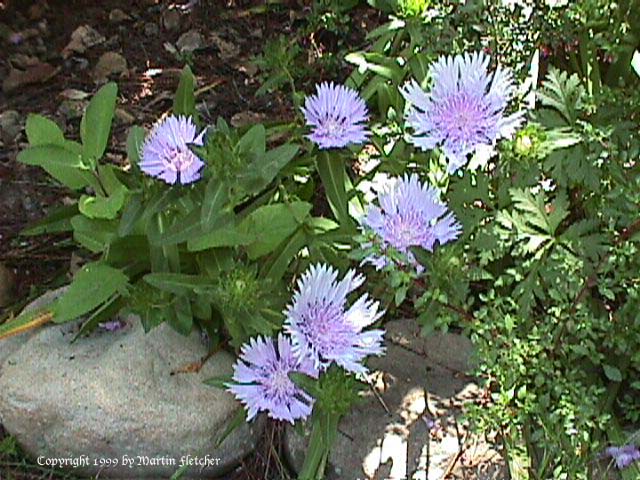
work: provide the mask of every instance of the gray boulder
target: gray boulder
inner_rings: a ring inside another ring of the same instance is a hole
[[[215,445],[241,407],[231,394],[203,384],[204,379],[232,372],[233,357],[225,352],[216,353],[198,373],[171,373],[203,357],[207,352],[196,333],[187,338],[176,333],[165,324],[145,334],[137,317],[128,317],[124,328],[114,332],[100,331],[71,343],[79,324],[53,325],[0,343],[0,423],[39,464],[51,466],[53,462],[66,462],[78,474],[125,478],[167,478],[187,463],[191,477],[220,475],[236,466],[254,447],[263,423],[246,424],[232,432],[219,448]],[[37,302],[37,307],[50,301],[60,292],[54,292]]]

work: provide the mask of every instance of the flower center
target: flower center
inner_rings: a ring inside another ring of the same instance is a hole
[[[477,135],[477,133],[483,129],[483,121],[482,106],[480,100],[465,92],[458,92],[447,99],[442,106],[440,120],[441,125],[445,131],[447,131],[449,136],[461,141],[469,141]]]
[[[344,122],[339,119],[332,117],[327,117],[324,123],[324,128],[327,136],[335,137],[337,135],[341,134],[344,129]]]
[[[345,339],[349,338],[351,330],[348,325],[344,322],[344,314],[342,306],[331,302],[319,303],[314,303],[307,306],[306,313],[300,327],[301,331],[309,345],[313,345],[320,356],[326,358],[328,354],[345,344]]]
[[[175,149],[168,157],[169,159],[166,163],[166,167],[171,170],[178,172],[181,172],[189,168],[193,162],[195,157],[191,151],[187,149]]]
[[[387,234],[385,240],[400,251],[405,252],[411,246],[415,246],[423,244],[428,238],[430,234],[429,228],[416,212],[411,211],[403,215],[398,214],[386,216],[384,230]]]
[[[289,378],[286,370],[281,368],[273,373],[271,385],[277,394],[283,395],[289,392],[293,384]]]

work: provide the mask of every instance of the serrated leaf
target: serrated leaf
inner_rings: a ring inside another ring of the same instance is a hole
[[[573,125],[577,118],[577,113],[582,106],[582,102],[585,91],[577,74],[572,74],[570,77],[567,72],[551,67],[547,76],[538,93],[543,106],[550,107],[560,112],[568,124]]]

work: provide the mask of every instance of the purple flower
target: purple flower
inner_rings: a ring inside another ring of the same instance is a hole
[[[200,171],[205,164],[189,148],[190,144],[199,146],[203,145],[204,130],[198,136],[196,126],[190,117],[172,115],[157,124],[153,129],[142,147],[140,169],[147,174],[160,179],[169,184],[174,184],[178,182],[184,185],[197,181],[200,177]]]
[[[259,411],[266,411],[269,417],[278,420],[286,420],[293,424],[296,419],[306,418],[312,411],[313,399],[289,379],[288,374],[292,372],[302,372],[317,379],[318,373],[310,359],[301,359],[293,353],[292,345],[290,339],[280,334],[277,341],[277,350],[274,340],[269,338],[253,338],[246,344],[242,345],[240,357],[234,367],[233,379],[236,383],[227,385],[227,389],[235,395],[237,399],[244,403],[248,411],[248,420],[254,418]]]
[[[640,450],[637,446],[633,445],[628,445],[621,447],[608,447],[605,451],[605,456],[610,457],[614,460],[617,468],[619,469],[623,469],[627,467],[632,463],[636,461],[640,460]]]
[[[447,213],[447,206],[439,201],[437,191],[425,184],[420,184],[417,174],[397,180],[396,183],[378,196],[379,207],[375,205],[370,205],[361,221],[364,228],[369,229],[378,237],[383,248],[391,247],[406,255],[411,264],[418,265],[414,255],[409,251],[409,247],[421,247],[426,250],[433,251],[436,243],[443,244],[456,239],[461,232],[461,226],[451,212]],[[378,270],[384,268],[389,262],[388,257],[369,257],[364,261],[374,265]]]
[[[362,363],[367,355],[380,355],[384,353],[382,343],[384,330],[371,330],[364,332],[364,328],[372,324],[382,316],[383,312],[378,312],[378,302],[371,301],[366,294],[357,299],[350,308],[346,308],[346,298],[349,293],[359,287],[366,279],[362,276],[356,275],[354,270],[350,270],[341,281],[337,281],[338,272],[328,265],[316,265],[309,268],[298,282],[292,303],[285,312],[286,317],[284,329],[291,335],[294,349],[300,356],[312,358],[316,367],[322,370],[327,368],[332,361],[350,372],[365,373],[367,370]]]
[[[366,129],[364,124],[368,119],[367,107],[356,91],[348,87],[325,82],[316,86],[317,94],[305,98],[305,105],[302,109],[307,125],[313,127],[312,133],[307,137],[318,145],[320,149],[341,148],[351,143],[356,144],[363,143],[369,133]]]
[[[105,330],[111,332],[117,331],[122,329],[126,326],[126,322],[124,320],[116,319],[117,320],[112,320],[105,322],[99,323],[99,326]]]
[[[499,66],[492,76],[487,70],[490,59],[482,52],[451,57],[444,56],[439,58],[432,67],[431,71],[433,86],[429,94],[425,93],[414,79],[401,90],[402,94],[411,105],[405,118],[413,131],[410,141],[423,150],[430,150],[440,145],[448,160],[448,170],[451,174],[467,162],[467,154],[472,153],[479,147],[493,146],[499,137],[510,137],[521,123],[523,112],[519,112],[509,116],[504,115],[507,104],[514,91],[514,87],[510,71]]]

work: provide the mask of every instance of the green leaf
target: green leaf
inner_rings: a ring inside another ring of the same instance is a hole
[[[191,293],[195,291],[202,291],[213,286],[213,282],[211,278],[200,275],[193,275],[174,273],[150,273],[143,277],[144,281],[153,286],[161,290],[180,295]]]
[[[175,96],[173,106],[173,112],[175,115],[194,116],[196,112],[195,107],[195,78],[190,67],[187,64],[182,71],[180,78],[178,87]]]
[[[79,201],[79,209],[82,214],[90,218],[109,219],[114,219],[122,208],[125,201],[127,190],[122,184],[116,191],[107,197],[101,196],[94,196],[82,195]]]
[[[117,293],[124,294],[128,283],[128,277],[121,271],[101,263],[95,262],[83,266],[75,276],[67,291],[57,302],[54,307],[54,322],[59,323],[73,320],[93,310],[109,300]]]
[[[174,303],[173,308],[170,312],[167,320],[171,327],[179,333],[186,336],[190,333],[193,327],[193,317],[190,302],[188,298],[183,296],[181,296],[174,299]]]
[[[197,237],[191,238],[187,241],[187,250],[193,252],[205,250],[210,248],[242,246],[251,244],[256,241],[256,235],[254,231],[247,231],[246,228],[242,229],[232,223],[229,223],[217,229]]]
[[[81,135],[83,146],[83,158],[95,166],[104,153],[108,142],[116,104],[117,94],[117,86],[113,81],[103,86],[94,96],[87,107],[81,123]]]
[[[123,304],[121,295],[114,295],[106,302],[91,314],[83,324],[72,340],[73,343],[79,338],[90,333],[102,322],[106,322],[113,319],[117,315]]]
[[[19,153],[16,159],[23,164],[40,166],[45,170],[53,177],[68,187],[75,190],[79,189],[91,184],[91,173],[82,165],[80,155],[60,146],[43,146],[31,147]]]
[[[246,192],[253,193],[261,190],[271,183],[278,174],[291,160],[298,152],[299,146],[291,144],[285,144],[267,152],[266,154],[258,156],[254,161],[249,164],[245,174],[239,176],[238,182]]]
[[[71,218],[79,213],[77,204],[67,206],[64,206],[52,209],[50,213],[44,219],[37,222],[21,232],[20,235],[31,236],[49,233],[58,233],[72,230]]]
[[[566,72],[551,67],[546,79],[542,84],[542,88],[538,92],[542,105],[553,108],[560,112],[568,124],[573,125],[577,118],[577,113],[582,107],[585,91],[577,74],[570,75]]]
[[[603,364],[603,367],[605,375],[608,379],[614,382],[621,382],[622,380],[622,374],[618,368],[607,364]]]
[[[118,228],[118,234],[120,237],[124,237],[132,233],[135,227],[135,226],[142,217],[144,209],[142,202],[142,194],[138,193],[131,196],[124,209]]]
[[[225,390],[227,388],[226,384],[233,383],[233,374],[226,374],[224,375],[218,375],[214,377],[204,380],[203,383],[209,386]]]
[[[63,133],[59,126],[54,122],[40,115],[30,114],[27,118],[25,129],[30,146],[37,146],[52,145],[63,146],[65,142]]]
[[[211,230],[215,225],[217,219],[224,215],[225,212],[223,208],[228,200],[228,187],[225,182],[217,178],[211,178],[207,184],[201,209],[200,221],[203,232]]]
[[[317,168],[323,184],[332,211],[335,217],[342,226],[346,226],[352,223],[348,210],[348,199],[345,185],[347,181],[344,161],[337,156],[323,152],[317,159]]]
[[[118,225],[116,221],[110,220],[90,219],[82,215],[78,215],[71,218],[71,222],[74,232],[74,239],[89,250],[95,253],[99,253],[105,251],[112,241],[117,238],[117,229]]]
[[[282,278],[292,260],[309,241],[304,229],[300,228],[295,233],[295,234],[289,237],[279,250],[278,254],[268,266],[266,276],[275,280]]]
[[[250,153],[256,155],[263,155],[266,150],[266,132],[264,127],[262,124],[258,124],[251,127],[241,138],[236,146],[239,152],[246,154]]]
[[[254,232],[255,241],[248,245],[247,250],[250,259],[255,259],[271,252],[288,237],[293,234],[300,224],[302,224],[313,206],[309,203],[305,202],[294,202],[290,204],[276,204],[263,206],[255,210],[243,220],[240,228],[250,232]]]
[[[215,448],[218,448],[224,441],[235,429],[240,427],[247,421],[246,412],[245,408],[239,408],[235,415],[227,427],[222,433],[215,443]]]
[[[134,165],[139,163],[140,159],[140,154],[145,138],[145,131],[143,127],[137,126],[133,126],[129,131],[127,138],[126,145],[127,154],[130,164]]]
[[[393,59],[381,54],[372,52],[353,52],[345,56],[346,61],[357,66],[359,72],[363,73],[367,71],[371,71],[383,77],[393,81],[396,84],[400,84],[404,76],[404,71],[397,62]]]

